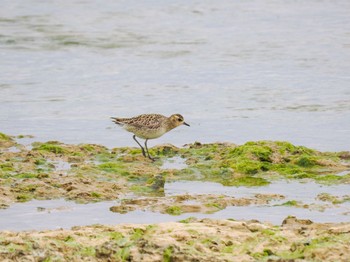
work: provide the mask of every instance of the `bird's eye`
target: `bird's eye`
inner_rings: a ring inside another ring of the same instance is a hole
[[[183,119],[179,118],[178,121],[181,122],[182,120]]]

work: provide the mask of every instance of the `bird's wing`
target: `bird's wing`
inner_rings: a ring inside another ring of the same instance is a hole
[[[128,124],[136,126],[145,127],[152,129],[155,129],[160,127],[163,119],[167,118],[161,115],[142,115],[140,116],[135,118],[131,118],[128,123]]]
[[[157,114],[144,114],[136,117],[128,118],[123,118],[111,117],[113,122],[119,125],[128,125],[133,126],[139,128],[143,128],[156,129],[160,127],[161,127],[163,121],[167,119],[165,116]]]

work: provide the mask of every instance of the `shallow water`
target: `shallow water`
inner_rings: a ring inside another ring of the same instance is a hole
[[[150,141],[150,145],[167,142],[179,145],[196,141],[206,142],[228,141],[240,144],[250,140],[284,140],[318,149],[336,151],[350,149],[350,43],[350,20],[349,16],[350,4],[349,0],[321,1],[317,0],[303,1],[247,0],[229,1],[121,1],[105,0],[102,5],[94,0],[46,1],[36,0],[20,1],[2,0],[0,18],[0,131],[10,134],[30,134],[36,136],[36,141],[55,140],[72,143],[100,143],[110,147],[123,146],[137,146],[128,133],[114,126],[109,116],[131,116],[147,112],[159,112],[167,115],[177,112],[182,113],[191,127],[180,127],[156,141]]]
[[[165,160],[162,165],[161,168],[164,169],[175,169],[180,170],[185,168],[189,166],[185,163],[186,160],[187,159],[176,156]]]
[[[307,204],[319,202],[315,200],[317,196],[322,193],[327,193],[336,196],[340,196],[349,195],[350,191],[350,184],[344,184],[328,186],[315,183],[311,181],[303,183],[292,181],[281,180],[279,181],[275,181],[266,186],[260,187],[234,187],[224,186],[221,184],[212,182],[190,181],[177,181],[165,184],[165,192],[167,195],[198,194],[209,194],[233,196],[238,198],[245,197],[253,197],[257,194],[278,194],[283,195],[287,198],[281,201],[283,202],[290,200],[296,200]]]
[[[34,0],[20,1],[2,0],[0,12],[0,131],[12,135],[34,135],[35,139],[26,137],[17,141],[30,149],[33,141],[57,140],[68,143],[99,143],[109,147],[136,146],[130,134],[115,126],[110,120],[109,116],[131,116],[147,112],[155,112],[164,114],[181,113],[192,127],[180,127],[159,139],[149,142],[149,146],[162,143],[171,143],[179,146],[196,141],[205,142],[227,141],[240,144],[250,140],[287,140],[293,143],[327,151],[350,150],[350,15],[350,0],[310,0],[278,1],[274,0],[200,1],[123,1],[106,0],[101,4],[93,0],[48,1]],[[109,202],[81,205],[61,200],[52,200],[13,204],[9,209],[0,210],[0,229],[37,229],[67,227],[84,223],[140,223],[151,223],[181,219],[193,215],[201,217],[267,220],[277,224],[288,215],[309,218],[319,222],[349,221],[348,203],[322,212],[283,206],[267,206],[231,207],[211,215],[187,214],[175,217],[156,213],[136,211],[123,215],[110,212],[108,208],[116,203]],[[292,199],[308,203],[317,203],[314,197],[323,192],[345,195],[349,186],[323,187],[313,183],[282,182],[259,188],[227,187],[213,183],[179,181],[166,184],[166,194],[198,193],[203,194],[225,194],[240,197],[250,197],[257,193],[281,193]],[[165,163],[164,168],[182,168],[186,165],[177,158]],[[54,163],[62,172],[70,168],[66,163]],[[50,212],[36,207],[53,208]]]
[[[0,230],[12,230],[16,231],[25,230],[40,230],[47,229],[70,228],[79,225],[104,224],[133,223],[153,223],[169,221],[175,220],[172,216],[149,212],[135,211],[123,215],[109,211],[110,207],[117,203],[108,201],[104,202],[87,204],[77,204],[74,202],[61,199],[58,200],[36,200],[25,203],[18,203],[5,210],[0,210]]]
[[[138,223],[155,223],[171,221],[178,221],[189,217],[223,219],[228,219],[245,220],[256,219],[262,222],[269,222],[275,224],[281,224],[284,219],[289,215],[293,215],[299,218],[311,219],[315,222],[350,222],[350,203],[346,202],[342,204],[327,206],[324,210],[299,208],[295,207],[281,206],[282,203],[291,200],[296,200],[311,204],[313,203],[327,205],[328,203],[322,202],[315,199],[319,193],[327,193],[338,196],[342,196],[348,194],[349,190],[349,185],[343,185],[328,187],[321,186],[314,183],[302,184],[303,183],[279,181],[268,186],[248,188],[244,187],[225,187],[218,183],[185,181],[179,181],[165,184],[165,195],[168,196],[190,193],[191,194],[212,194],[252,198],[256,193],[267,194],[273,193],[286,195],[286,199],[272,202],[266,205],[238,206],[232,206],[213,214],[186,213],[179,216],[174,216],[147,211],[133,211],[126,214],[122,214],[111,212],[109,208],[120,203],[117,201],[106,201],[97,203],[85,204],[77,204],[71,201],[66,201],[62,199],[54,200],[36,200],[25,203],[18,203],[11,205],[8,209],[0,210],[0,230],[34,230],[65,228],[80,225],[103,224]],[[193,201],[186,204],[195,204]]]
[[[53,165],[56,171],[66,171],[70,169],[71,168],[71,164],[67,162],[63,161],[60,161],[47,159],[47,162]]]

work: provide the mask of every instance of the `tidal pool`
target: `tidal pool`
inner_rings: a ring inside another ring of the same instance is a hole
[[[251,197],[257,194],[280,194],[285,196],[287,200],[294,200],[301,201],[304,203],[315,203],[317,195],[324,193],[336,196],[342,196],[350,194],[350,184],[342,184],[329,186],[316,183],[311,181],[303,182],[283,180],[278,181],[275,181],[266,186],[252,187],[232,187],[224,186],[220,183],[196,181],[176,181],[165,184],[165,193],[169,195],[194,194],[219,194],[237,197]]]
[[[173,157],[165,160],[162,165],[161,168],[164,169],[179,169],[177,170],[183,169],[189,166],[185,163],[186,160],[187,159],[176,156],[178,157]]]
[[[187,213],[176,216],[156,212],[136,210],[123,214],[111,212],[110,207],[118,205],[120,201],[105,201],[96,203],[80,204],[62,199],[52,200],[35,200],[24,203],[15,203],[8,208],[0,211],[0,230],[36,230],[66,228],[79,225],[135,223],[156,223],[181,220],[189,217],[245,220],[256,219],[262,222],[268,222],[278,225],[288,216],[292,215],[299,218],[310,219],[316,222],[350,222],[350,202],[334,205],[316,200],[317,194],[324,193],[339,196],[348,194],[350,185],[324,186],[313,183],[305,183],[279,181],[264,187],[225,187],[218,183],[186,181],[178,181],[165,184],[165,196],[189,194],[227,195],[237,197],[253,197],[257,194],[280,194],[285,196],[286,198],[263,205],[237,206],[230,206],[213,214]],[[307,208],[281,205],[289,200],[296,200],[311,206]],[[317,205],[322,205],[326,206],[320,210]],[[126,197],[132,198],[134,196],[130,195]],[[192,204],[196,201],[192,201],[188,204]]]

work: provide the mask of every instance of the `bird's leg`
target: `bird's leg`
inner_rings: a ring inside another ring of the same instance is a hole
[[[133,137],[133,138],[141,148],[142,149],[142,153],[145,158],[146,156],[145,151],[141,144],[140,144],[136,138],[135,134]]]
[[[155,158],[152,158],[150,155],[149,151],[148,150],[147,143],[148,139],[146,139],[145,142],[145,146],[148,157],[150,159],[153,161],[155,161]]]

